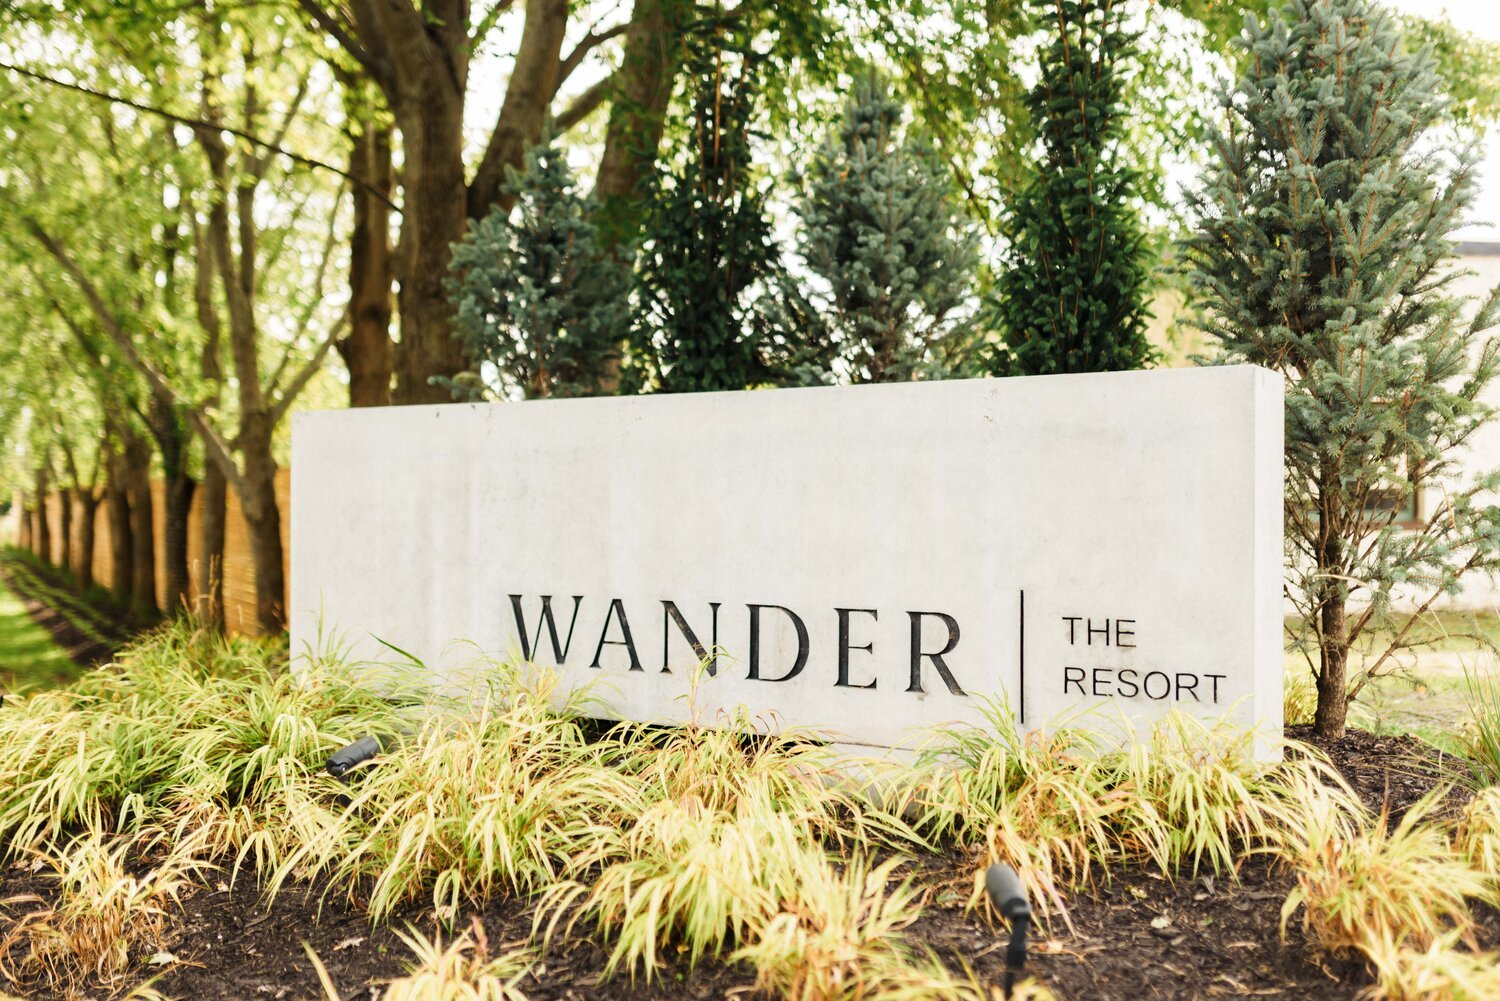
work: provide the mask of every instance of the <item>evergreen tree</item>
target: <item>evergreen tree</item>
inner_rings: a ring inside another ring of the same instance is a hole
[[[1495,294],[1479,305],[1455,293],[1451,233],[1471,198],[1473,153],[1446,149],[1440,137],[1450,114],[1427,54],[1408,55],[1391,17],[1370,0],[1295,0],[1262,23],[1251,22],[1242,39],[1245,71],[1221,97],[1228,117],[1211,138],[1215,153],[1193,202],[1198,228],[1189,248],[1194,283],[1209,311],[1205,324],[1227,361],[1252,362],[1286,377],[1286,526],[1290,567],[1288,592],[1305,623],[1301,638],[1317,678],[1316,730],[1323,737],[1343,734],[1348,703],[1368,680],[1393,666],[1392,654],[1414,642],[1413,625],[1438,596],[1456,591],[1462,574],[1500,564],[1500,516],[1477,495],[1500,484],[1493,475],[1465,485],[1457,478],[1460,449],[1490,414],[1478,397],[1496,372],[1496,346],[1477,335],[1497,320]],[[1376,647],[1375,632],[1395,590],[1415,599],[1419,612]],[[1413,530],[1397,523],[1421,480],[1443,484],[1439,502]],[[1349,651],[1364,636],[1372,645],[1360,676],[1348,677]]]
[[[639,273],[644,328],[642,342],[654,366],[658,389],[669,392],[741,389],[780,378],[768,359],[784,336],[775,329],[775,310],[769,308],[780,281],[780,259],[765,212],[765,196],[756,183],[750,154],[758,57],[742,39],[732,17],[707,21],[689,37],[684,77],[693,101],[685,130],[686,148],[675,169],[667,168],[652,178],[645,215],[643,253]]]
[[[550,140],[528,150],[524,172],[510,170],[505,191],[517,200],[512,214],[498,207],[470,226],[465,238],[454,246],[448,286],[456,311],[456,328],[479,371],[462,374],[450,382],[457,395],[505,399],[580,396],[597,392],[607,362],[629,320],[629,271],[621,259],[600,249],[594,228],[595,208],[592,198],[581,195],[561,150]]]
[[[828,282],[828,296],[820,305],[842,362],[856,382],[902,381],[923,375],[941,377],[952,370],[961,339],[954,334],[954,316],[971,292],[978,238],[958,207],[953,178],[922,136],[902,133],[903,109],[884,80],[872,72],[857,84],[841,124],[815,156],[807,177],[807,191],[798,208],[802,223],[801,252],[810,270]]]
[[[1011,196],[1005,219],[1010,246],[996,289],[995,318],[1005,345],[991,363],[997,374],[1075,373],[1141,368],[1154,354],[1146,337],[1148,270],[1144,233],[1134,205],[1138,173],[1123,162],[1127,110],[1122,101],[1122,76],[1134,58],[1134,37],[1123,28],[1124,0],[1032,0],[1032,15],[1051,36],[1041,52],[1039,81],[1026,97],[1026,107],[1041,144],[1041,157]]]

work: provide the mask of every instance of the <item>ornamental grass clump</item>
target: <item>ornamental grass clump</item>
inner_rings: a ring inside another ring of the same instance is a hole
[[[1072,725],[1021,735],[1007,706],[994,701],[985,708],[985,724],[952,730],[926,751],[901,788],[906,810],[920,834],[982,851],[978,874],[991,862],[1007,862],[1016,867],[1041,912],[1066,915],[1066,892],[1088,885],[1120,864],[1151,864],[1170,877],[1183,868],[1231,873],[1244,853],[1268,842],[1276,819],[1266,807],[1279,801],[1289,766],[1274,769],[1254,762],[1250,736],[1176,714],[1157,724],[1145,739],[1118,751],[1105,751],[1095,737]],[[984,898],[982,879],[977,874],[970,905],[980,906]]]
[[[1489,881],[1491,894],[1500,900],[1500,786],[1481,789],[1466,806],[1455,833],[1455,846],[1469,861],[1471,865]]]
[[[221,639],[179,621],[165,626],[70,688],[7,701],[0,728],[0,855],[44,846],[76,829],[131,831],[155,822],[175,826],[174,812],[184,805],[239,811],[244,831],[283,812],[280,798],[290,786],[314,781],[329,753],[366,731],[390,732],[400,717],[389,698],[359,684],[351,670],[326,668],[292,679],[277,648]]]
[[[1111,819],[1120,853],[1127,857],[1143,857],[1168,876],[1185,866],[1195,877],[1203,867],[1214,873],[1232,872],[1245,850],[1269,839],[1272,820],[1265,805],[1270,790],[1280,778],[1277,771],[1255,764],[1252,733],[1211,726],[1184,714],[1174,714],[1153,728],[1148,739],[1123,750],[1116,759],[1112,795],[1120,797],[1126,806]]]
[[[1500,954],[1468,951],[1458,947],[1458,935],[1450,932],[1424,949],[1390,949],[1382,944],[1370,958],[1375,970],[1376,984],[1363,995],[1376,1001],[1489,1001],[1500,996]]]
[[[1422,950],[1451,933],[1465,935],[1474,927],[1469,899],[1494,899],[1490,883],[1453,848],[1444,827],[1430,819],[1447,790],[1440,787],[1411,808],[1393,827],[1386,812],[1370,823],[1368,816],[1348,809],[1342,792],[1310,777],[1299,790],[1299,807],[1286,813],[1276,852],[1294,871],[1297,882],[1282,907],[1282,930],[1300,907],[1306,932],[1324,949],[1335,954],[1358,953],[1375,962],[1404,949]]]
[[[87,831],[55,852],[36,852],[35,859],[57,882],[56,901],[20,917],[0,942],[0,968],[14,983],[39,984],[68,991],[80,989],[86,983],[108,984],[128,971],[133,955],[137,960],[160,948],[168,925],[169,909],[179,903],[181,895],[209,866],[178,847],[161,852],[160,837],[141,839],[112,836],[100,831]]]
[[[534,682],[497,667],[498,676],[482,679],[471,717],[434,716],[380,758],[379,766],[355,771],[346,806],[316,837],[307,837],[278,864],[269,888],[273,894],[290,879],[316,879],[362,903],[376,921],[427,892],[439,914],[451,920],[463,904],[481,901],[495,894],[533,892],[571,875],[583,847],[608,840],[639,811],[637,788],[608,763],[609,749],[588,741],[577,719],[582,696],[554,711],[547,703],[555,679]]]
[[[1468,707],[1467,722],[1461,735],[1463,753],[1470,766],[1472,784],[1481,788],[1500,784],[1500,680],[1494,673],[1480,674],[1476,672],[1467,677],[1467,697]]]
[[[833,1001],[837,999],[900,999],[980,997],[972,984],[956,978],[931,956],[917,956],[902,938],[902,932],[920,916],[923,894],[910,879],[896,881],[895,871],[902,862],[895,858],[873,867],[864,855],[856,855],[840,872],[826,859],[809,852],[795,856],[797,890],[758,932],[754,941],[735,951],[730,960],[747,962],[756,967],[756,990],[790,1001]]]
[[[489,943],[482,924],[476,917],[470,929],[445,945],[440,935],[428,938],[413,929],[398,935],[413,953],[415,962],[405,975],[391,982],[380,996],[381,1001],[528,1001],[517,984],[533,967],[536,958],[530,950],[513,950],[491,955]]]
[[[615,839],[586,846],[579,861],[598,871],[587,879],[562,881],[546,889],[539,901],[537,922],[549,943],[560,928],[570,932],[583,920],[614,940],[606,971],[622,968],[652,977],[667,958],[683,956],[692,967],[706,956],[719,955],[751,940],[798,888],[798,873],[826,855],[807,828],[776,808],[769,796],[745,796],[728,809],[715,809],[693,797],[656,803]]]
[[[712,728],[695,722],[679,727],[666,728],[624,723],[612,733],[611,767],[629,777],[647,803],[696,801],[711,810],[732,811],[747,795],[766,807],[789,815],[813,836],[831,844],[879,844],[898,847],[922,842],[918,834],[899,818],[864,799],[853,790],[846,766],[816,736],[793,729],[769,735],[744,707],[723,713]]]

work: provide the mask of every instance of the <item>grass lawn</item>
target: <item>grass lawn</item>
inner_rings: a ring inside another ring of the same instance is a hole
[[[6,692],[39,687],[50,687],[66,683],[78,677],[80,669],[52,639],[50,635],[32,620],[21,600],[0,579],[0,687]]]
[[[1380,734],[1414,734],[1445,750],[1457,751],[1461,727],[1472,717],[1472,683],[1477,679],[1493,684],[1500,672],[1500,612],[1493,610],[1464,611],[1448,610],[1428,614],[1413,628],[1409,636],[1422,642],[1416,649],[1400,652],[1395,663],[1382,668],[1382,676],[1370,683],[1350,707],[1350,724]],[[1383,629],[1373,631],[1351,654],[1350,673],[1352,678],[1384,649],[1394,631],[1405,625],[1399,618]],[[1288,652],[1285,663],[1289,686],[1308,686],[1311,678],[1308,662],[1300,653]]]

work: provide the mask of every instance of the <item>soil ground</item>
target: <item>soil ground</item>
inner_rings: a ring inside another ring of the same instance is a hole
[[[1294,914],[1284,939],[1280,934],[1280,908],[1292,883],[1289,875],[1253,858],[1244,862],[1236,878],[1181,875],[1172,880],[1143,869],[1120,869],[1110,881],[1070,900],[1071,931],[1060,919],[1033,940],[1029,972],[1063,999],[1075,1001],[1130,1001],[1247,996],[1352,1001],[1370,981],[1361,964],[1318,956],[1304,941]],[[288,886],[267,909],[246,873],[233,891],[223,881],[185,896],[164,946],[176,961],[158,974],[154,986],[169,997],[184,999],[307,999],[324,997],[303,943],[318,955],[345,1001],[374,998],[382,983],[404,972],[411,954],[396,932],[411,927],[430,937],[439,932],[430,908],[415,908],[374,929],[359,912],[309,886]],[[753,982],[749,969],[714,963],[669,967],[652,983],[605,976],[606,946],[581,926],[578,935],[554,946],[520,986],[534,1001],[579,1001],[630,996],[637,1001],[687,1001],[747,992]],[[958,967],[965,963],[996,984],[1004,968],[1001,936],[964,908],[975,873],[973,860],[956,854],[914,861],[911,871],[932,893],[924,914],[908,935]],[[1322,749],[1373,809],[1402,813],[1450,775],[1450,759],[1419,739],[1354,732]],[[458,920],[461,929],[477,920],[493,952],[518,946],[529,938],[533,915],[525,900],[497,899]],[[28,894],[46,897],[51,889],[20,869],[0,875],[0,901]],[[1500,913],[1482,913],[1479,946],[1500,949]],[[0,904],[0,932],[20,915],[38,906],[34,899]],[[1309,733],[1296,727],[1288,735],[1307,740]]]

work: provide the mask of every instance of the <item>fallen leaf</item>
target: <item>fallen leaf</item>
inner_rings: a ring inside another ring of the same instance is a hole
[[[358,946],[364,942],[365,938],[361,936],[354,936],[343,940],[336,944],[333,948],[335,952]]]
[[[1163,915],[1155,918],[1150,922],[1151,927],[1159,930],[1169,928],[1172,923],[1170,917]]]
[[[157,966],[161,966],[170,965],[178,962],[177,957],[169,952],[162,951],[154,954],[147,960],[148,965]]]

